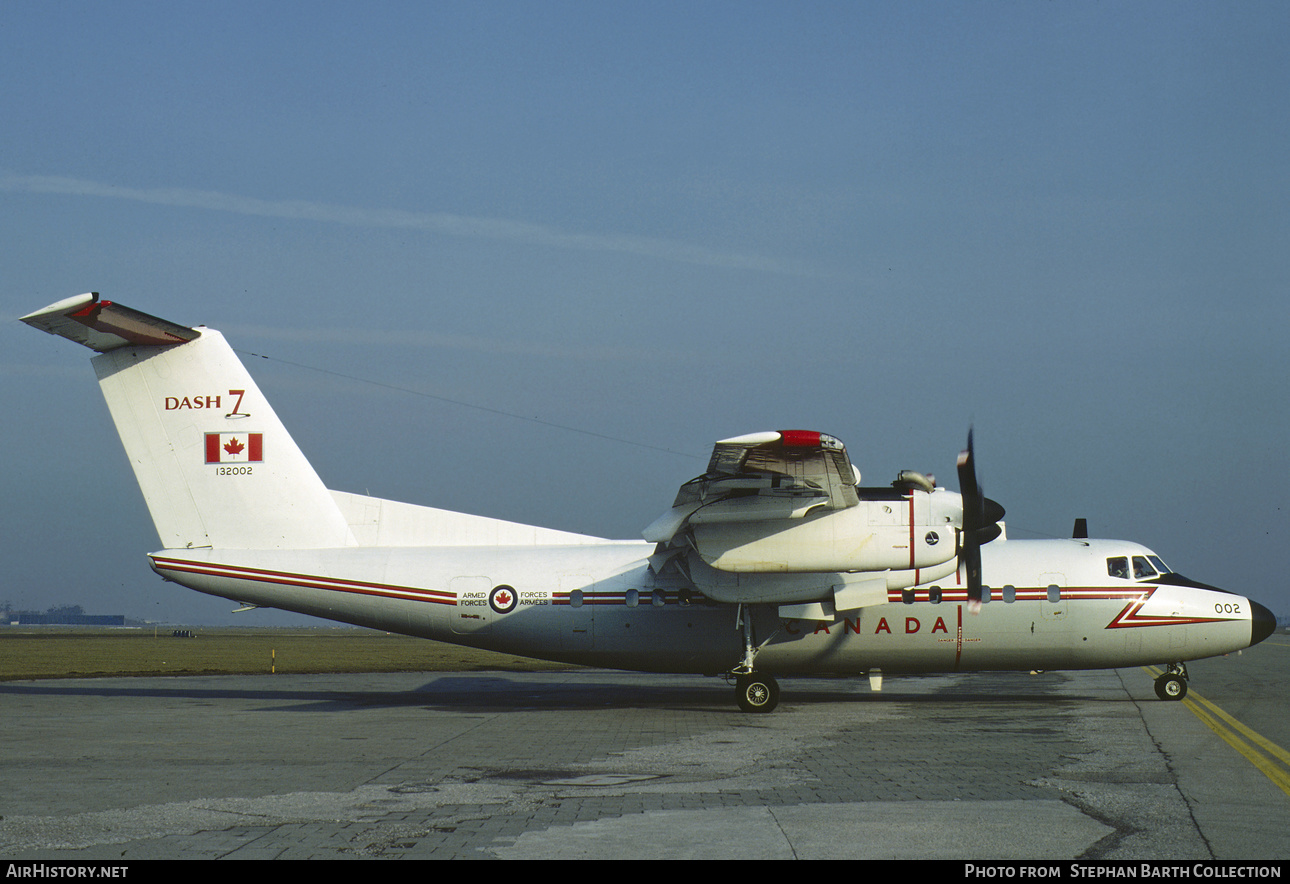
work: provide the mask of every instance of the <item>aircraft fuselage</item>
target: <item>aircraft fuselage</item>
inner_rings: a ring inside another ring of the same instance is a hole
[[[563,546],[405,548],[375,547],[316,550],[170,550],[151,555],[154,569],[167,579],[209,594],[389,631],[549,660],[638,671],[717,673],[728,671],[744,647],[735,607],[690,594],[680,581],[657,578],[648,565],[651,544],[607,541]],[[983,548],[983,570],[991,590],[978,613],[971,613],[965,591],[954,575],[942,582],[889,593],[889,603],[840,612],[823,611],[816,619],[787,617],[774,605],[749,605],[760,670],[780,674],[1108,668],[1197,659],[1236,651],[1258,640],[1270,614],[1248,599],[1214,589],[1109,576],[1107,561],[1152,554],[1136,544],[1097,540],[999,540]]]

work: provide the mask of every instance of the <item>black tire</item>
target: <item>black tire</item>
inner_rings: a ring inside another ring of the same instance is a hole
[[[1188,687],[1186,679],[1174,674],[1164,674],[1156,679],[1154,685],[1156,694],[1161,700],[1172,701],[1177,701],[1182,699],[1186,696]]]
[[[772,711],[777,706],[779,697],[779,687],[774,678],[768,675],[751,674],[741,676],[736,680],[737,700],[742,711],[765,713]]]

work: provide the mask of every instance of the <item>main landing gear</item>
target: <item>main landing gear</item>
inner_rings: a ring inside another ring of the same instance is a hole
[[[736,689],[736,699],[741,710],[745,712],[770,712],[777,706],[779,699],[779,687],[777,681],[769,674],[757,671],[754,666],[755,657],[762,647],[753,647],[752,619],[746,606],[740,605],[738,611],[738,621],[743,633],[744,653],[742,662],[727,674],[727,681],[733,678]]]
[[[1184,663],[1167,664],[1166,671],[1155,679],[1154,688],[1157,695],[1161,700],[1182,700],[1187,694],[1189,677]]]
[[[769,674],[754,672],[735,673],[736,694],[739,707],[745,712],[770,712],[777,706],[779,697],[779,687],[775,679]]]

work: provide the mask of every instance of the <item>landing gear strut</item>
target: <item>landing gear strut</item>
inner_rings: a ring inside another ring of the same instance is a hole
[[[1186,695],[1188,687],[1188,674],[1184,663],[1168,664],[1165,672],[1156,678],[1154,685],[1155,692],[1160,699],[1174,701],[1183,699]]]
[[[753,665],[760,647],[754,647],[751,618],[745,606],[741,605],[738,610],[739,623],[742,628],[744,644],[743,660],[727,675],[734,678],[738,705],[744,712],[770,712],[777,706],[779,698],[779,687],[775,679],[767,673],[758,672]]]

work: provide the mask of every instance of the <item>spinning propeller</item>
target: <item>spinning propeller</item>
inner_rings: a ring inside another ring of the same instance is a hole
[[[982,599],[981,546],[998,537],[1002,531],[997,522],[1004,517],[1004,509],[996,502],[984,497],[976,476],[973,440],[973,433],[970,428],[966,449],[959,454],[957,468],[963,507],[962,527],[959,540],[959,555],[966,571],[967,589],[970,611],[978,610]]]

